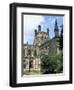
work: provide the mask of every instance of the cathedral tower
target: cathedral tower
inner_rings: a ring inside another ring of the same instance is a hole
[[[35,36],[33,44],[39,46],[45,42],[49,40],[49,28],[47,28],[47,32],[41,31],[41,25],[38,25],[38,30],[35,30]]]

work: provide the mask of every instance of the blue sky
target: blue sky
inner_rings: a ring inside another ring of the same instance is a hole
[[[34,36],[34,30],[37,29],[38,31],[38,25],[41,25],[41,31],[43,31],[47,32],[47,28],[49,28],[50,32],[49,30],[49,36],[50,38],[54,37],[54,30],[55,20],[57,19],[58,26],[59,32],[61,31],[61,27],[60,27],[63,23],[63,16],[52,16],[38,15],[24,15],[23,22],[24,20],[23,31],[24,29],[23,38],[24,36],[23,42],[24,44],[28,42],[29,44],[33,44]]]

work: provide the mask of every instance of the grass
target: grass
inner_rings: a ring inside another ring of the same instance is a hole
[[[38,70],[35,70],[31,69],[29,73],[29,70],[27,70],[23,73],[26,75],[31,75],[40,74],[42,73]]]

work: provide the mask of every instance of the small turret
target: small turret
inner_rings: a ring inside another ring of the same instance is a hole
[[[41,32],[41,25],[38,26],[38,31]]]
[[[35,37],[37,34],[37,30],[35,28]]]
[[[55,21],[54,33],[55,31],[55,37],[58,37],[59,35],[58,27],[57,22],[57,18]]]
[[[49,28],[47,28],[47,34],[49,37]]]

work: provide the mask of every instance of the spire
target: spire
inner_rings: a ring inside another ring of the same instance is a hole
[[[41,25],[38,25],[38,30],[40,33],[41,29]]]
[[[55,33],[55,37],[58,37],[59,35],[58,27],[57,20],[56,18],[55,23],[54,31]]]
[[[47,34],[49,37],[49,28],[47,28]]]

